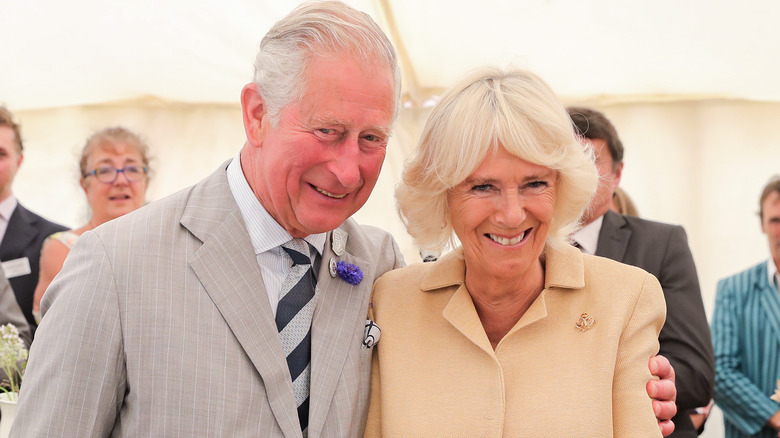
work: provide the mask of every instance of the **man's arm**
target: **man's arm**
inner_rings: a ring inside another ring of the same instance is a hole
[[[711,337],[703,305],[696,268],[687,240],[686,233],[682,227],[674,227],[669,236],[659,277],[667,304],[667,319],[659,336],[660,346],[659,354],[667,358],[675,370],[677,390],[677,408],[681,411],[707,405],[712,398],[715,378],[714,356]]]
[[[67,259],[62,271],[44,296],[42,307],[45,316],[36,334],[22,386],[18,408],[11,433],[11,437],[37,437],[60,436],[103,437],[110,435],[120,411],[126,386],[126,378],[118,300],[111,265],[97,236],[89,232],[81,237]]]
[[[717,368],[715,399],[718,405],[735,425],[746,434],[758,433],[780,409],[780,404],[772,400],[746,376],[742,372],[740,345],[743,334],[740,330],[739,317],[742,313],[740,300],[734,279],[720,281],[717,288],[715,308],[712,323],[712,334],[716,353],[715,358]]]
[[[20,337],[24,342],[26,347],[30,346],[32,339],[31,329],[19,306],[9,282],[6,277],[1,267],[0,269],[0,325],[4,325],[10,323],[14,325],[17,329]]]

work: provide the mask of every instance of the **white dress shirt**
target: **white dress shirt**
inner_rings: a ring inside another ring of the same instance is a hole
[[[291,259],[280,246],[294,238],[285,229],[274,220],[260,202],[251,189],[242,171],[239,152],[227,168],[227,177],[230,189],[239,207],[260,267],[272,312],[275,317],[282,284],[292,265]],[[306,236],[304,239],[316,249],[318,253],[315,257],[321,257],[326,239],[326,233]]]
[[[572,240],[579,244],[582,252],[587,254],[594,255],[596,251],[604,216],[603,215],[583,227],[573,234],[572,236]]]
[[[772,257],[770,257],[767,263],[767,270],[770,284],[774,284],[777,289],[780,289],[780,274],[774,261]]]
[[[11,216],[18,204],[17,200],[13,194],[10,194],[7,198],[0,202],[0,242],[2,242]]]

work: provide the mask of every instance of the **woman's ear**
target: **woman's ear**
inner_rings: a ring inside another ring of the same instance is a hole
[[[243,87],[241,94],[241,101],[244,126],[247,139],[247,143],[255,147],[261,147],[262,145],[264,123],[267,123],[266,117],[267,115],[267,108],[256,84],[250,83]]]

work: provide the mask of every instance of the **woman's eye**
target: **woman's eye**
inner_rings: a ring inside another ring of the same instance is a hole
[[[480,192],[484,192],[492,188],[492,185],[490,184],[479,184],[481,185],[476,185],[472,187],[472,191]]]
[[[534,181],[530,183],[529,182],[528,187],[533,188],[544,188],[548,186],[547,182],[545,181]]]

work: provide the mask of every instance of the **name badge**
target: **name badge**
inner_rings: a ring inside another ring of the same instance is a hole
[[[6,261],[1,263],[1,265],[6,277],[9,279],[20,276],[31,274],[31,268],[28,257],[23,257],[17,259]]]

